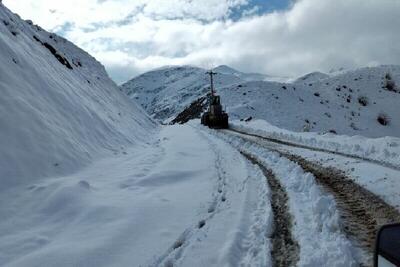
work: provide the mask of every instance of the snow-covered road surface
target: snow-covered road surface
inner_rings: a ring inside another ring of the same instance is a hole
[[[261,170],[251,164],[237,151],[218,139],[187,126],[164,127],[158,135],[152,138],[148,145],[132,147],[121,154],[101,160],[76,174],[64,177],[48,178],[36,183],[10,189],[0,195],[0,266],[6,266],[207,266],[236,266],[242,264],[252,266],[270,266],[270,237],[272,230],[272,215],[269,199],[270,193]]]
[[[271,266],[295,266],[299,260],[299,252],[300,248],[296,239],[294,238],[292,229],[293,227],[293,222],[292,217],[289,211],[288,198],[287,192],[273,172],[273,171],[267,168],[258,160],[250,154],[243,152],[241,152],[249,161],[258,166],[263,171],[271,191],[271,206],[274,218],[274,230],[271,237],[272,241],[272,249],[271,253],[273,265]]]
[[[190,122],[186,125],[162,127],[158,133],[148,136],[148,144],[135,146],[98,161],[85,169],[73,175],[48,178],[4,191],[0,197],[0,241],[0,265],[13,266],[270,266],[284,262],[292,266],[357,266],[361,263],[368,263],[369,257],[356,241],[349,239],[341,222],[340,211],[341,205],[335,195],[323,189],[315,176],[300,165],[272,150],[276,148],[261,145],[221,131],[216,132]]]
[[[286,191],[288,195],[289,210],[293,217],[294,222],[293,235],[298,242],[300,247],[300,258],[296,266],[357,266],[370,260],[366,254],[359,248],[358,244],[350,241],[341,226],[339,212],[336,202],[333,196],[322,189],[312,174],[305,171],[296,163],[289,160],[278,153],[242,139],[242,138],[222,132],[210,131],[209,132],[223,139],[238,149],[250,155],[267,168],[271,170],[279,180]]]
[[[268,160],[272,151],[279,157],[294,164],[303,171],[309,173],[315,181],[319,184],[326,195],[334,197],[340,217],[340,226],[353,242],[353,246],[360,247],[351,253],[363,264],[370,264],[376,231],[381,224],[396,222],[400,220],[398,191],[393,183],[400,173],[394,169],[368,160],[355,159],[344,155],[335,155],[329,152],[325,152],[295,145],[291,145],[285,142],[278,142],[250,134],[227,131],[215,133],[239,149],[256,157],[260,162],[264,162],[265,166],[272,168],[275,173],[277,171],[274,160]],[[385,175],[385,179],[376,179],[375,175]],[[285,186],[288,191],[290,196],[289,186]]]
[[[245,132],[229,131],[229,133],[245,139],[248,141],[253,142],[262,147],[275,151],[285,152],[285,154],[296,155],[319,164],[324,167],[330,167],[344,171],[351,180],[368,190],[395,208],[400,212],[400,193],[397,186],[400,173],[399,168],[385,162],[381,162],[367,158],[366,159],[352,155],[347,155],[343,153],[337,153],[300,145],[284,141],[261,137],[253,134],[249,134]]]

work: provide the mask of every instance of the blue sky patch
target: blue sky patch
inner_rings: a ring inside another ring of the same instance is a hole
[[[289,8],[291,3],[294,0],[250,0],[248,4],[244,6],[239,6],[233,9],[232,8],[232,12],[229,18],[236,21],[240,19],[244,16],[253,15],[262,15],[268,13],[270,13],[276,11],[285,10]]]

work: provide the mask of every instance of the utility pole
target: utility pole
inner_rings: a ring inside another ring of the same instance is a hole
[[[218,73],[216,73],[211,70],[205,73],[210,75],[211,89],[211,96],[214,96],[214,87],[213,76],[217,74]]]

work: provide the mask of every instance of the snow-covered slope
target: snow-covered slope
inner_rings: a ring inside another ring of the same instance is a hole
[[[290,78],[286,77],[274,76],[257,73],[247,73],[241,72],[230,67],[225,65],[222,65],[215,68],[214,67],[214,71],[220,74],[232,75],[237,77],[245,81],[254,81],[258,80],[267,81],[286,81]]]
[[[193,101],[209,92],[209,76],[206,75],[207,70],[192,66],[168,66],[151,71],[141,75],[120,86],[121,90],[144,107],[151,115],[160,120],[164,120],[175,116]],[[286,79],[281,77],[276,77],[253,73],[247,74],[236,70],[224,65],[214,69],[218,74],[215,78],[215,84],[217,88],[231,85],[247,81],[253,81],[271,79]]]
[[[0,138],[0,173],[1,191],[12,186],[44,177],[62,175],[73,172],[89,163],[104,152],[120,150],[122,146],[144,139],[145,133],[155,127],[153,123],[140,107],[126,99],[106,73],[104,67],[92,57],[63,38],[45,31],[30,21],[23,21],[0,3]]]
[[[306,84],[311,82],[315,82],[321,80],[326,79],[330,77],[329,75],[321,72],[314,72],[307,74],[295,80],[294,83]]]
[[[386,81],[385,74],[390,73],[391,78],[396,84],[400,84],[400,66],[380,66],[378,67],[364,68],[331,75],[316,72],[302,77],[291,83],[282,83],[267,81],[249,81],[240,77],[234,73],[217,75],[217,91],[222,97],[222,102],[229,113],[231,119],[243,119],[251,117],[265,120],[272,124],[285,129],[296,131],[335,132],[339,134],[354,135],[363,135],[369,137],[394,136],[400,136],[400,124],[396,118],[400,118],[400,111],[397,107],[400,102],[400,94],[394,91],[390,91],[383,87]],[[208,82],[204,70],[196,69],[196,73],[191,73],[192,67],[173,67],[144,74],[122,86],[122,89],[144,106],[149,113],[162,120],[169,121],[192,102],[207,92]],[[172,73],[174,78],[167,81],[163,77],[167,73]],[[145,77],[151,77],[152,83],[146,82]],[[166,82],[165,88],[161,85]]]
[[[228,111],[233,119],[239,119],[249,117],[264,119],[272,124],[282,128],[296,131],[335,132],[339,134],[354,135],[362,135],[370,137],[393,136],[400,136],[400,125],[396,119],[400,116],[400,111],[397,107],[400,101],[400,94],[382,88],[385,74],[390,72],[395,80],[400,80],[400,66],[382,66],[374,68],[365,68],[345,73],[340,75],[303,84],[285,84],[265,82],[249,82],[242,85],[242,87],[236,86],[224,87],[219,90]],[[387,125],[383,125],[378,121],[378,117],[385,117],[389,121]]]

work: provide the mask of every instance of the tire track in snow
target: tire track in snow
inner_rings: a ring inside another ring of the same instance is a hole
[[[274,220],[274,229],[271,237],[272,241],[272,249],[271,253],[273,264],[273,266],[286,266],[288,267],[295,266],[299,259],[299,245],[292,235],[292,219],[288,209],[288,197],[286,192],[272,171],[266,167],[251,155],[241,150],[241,154],[251,162],[259,167],[262,171],[267,181],[272,193],[271,198],[271,203]]]
[[[356,239],[362,247],[369,250],[372,254],[377,230],[381,225],[400,221],[400,214],[396,209],[385,202],[379,197],[361,186],[355,183],[340,170],[330,167],[325,167],[305,159],[299,156],[285,153],[281,153],[281,155],[298,164],[307,172],[312,173],[319,184],[335,197],[342,220],[345,232],[350,236]]]
[[[372,255],[377,230],[381,225],[400,221],[400,213],[393,207],[388,204],[379,197],[356,183],[349,177],[345,175],[343,171],[330,167],[326,167],[306,159],[300,156],[291,154],[285,151],[282,151],[277,148],[267,147],[267,149],[276,152],[285,158],[296,163],[305,171],[314,175],[317,182],[329,193],[335,198],[337,204],[343,227],[343,231],[359,246],[365,251]],[[260,143],[254,140],[241,136],[237,136],[245,141],[260,145]],[[240,135],[248,135],[242,133]]]
[[[364,252],[351,241],[341,227],[339,210],[333,195],[327,194],[312,174],[304,171],[301,166],[271,149],[263,147],[259,144],[234,134],[226,134],[226,132],[221,132],[213,131],[212,133],[217,136],[226,141],[238,149],[249,153],[265,166],[273,171],[285,189],[289,198],[288,204],[288,209],[293,218],[292,234],[296,239],[299,245],[299,259],[297,266],[350,266],[355,267],[368,260]]]

